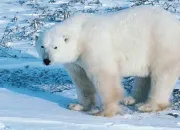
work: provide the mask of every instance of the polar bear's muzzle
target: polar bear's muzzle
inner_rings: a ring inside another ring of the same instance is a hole
[[[45,65],[48,65],[52,62],[48,59],[44,59],[43,61]]]

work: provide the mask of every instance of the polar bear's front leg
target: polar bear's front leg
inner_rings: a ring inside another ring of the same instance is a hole
[[[88,78],[85,71],[79,66],[75,64],[66,64],[65,67],[68,72],[70,75],[73,81],[73,82],[76,86],[77,93],[78,99],[79,104],[69,104],[68,107],[69,109],[79,111],[83,110],[84,111],[90,110],[92,106],[93,107],[95,105],[96,101],[96,91],[93,85],[93,84]]]
[[[119,74],[112,74],[110,71],[110,73],[105,70],[102,71],[96,74],[94,83],[98,92],[99,92],[100,97],[103,104],[104,109],[102,111],[95,113],[94,114],[94,115],[99,116],[111,117],[116,115],[116,114],[120,113],[119,102],[123,95],[123,87],[120,86],[120,80]]]

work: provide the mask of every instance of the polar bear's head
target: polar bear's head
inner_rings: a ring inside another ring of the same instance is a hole
[[[80,54],[80,51],[78,45],[77,33],[75,32],[73,28],[72,29],[68,29],[68,27],[64,27],[62,23],[62,26],[61,24],[59,25],[55,25],[55,26],[40,34],[36,39],[36,48],[39,55],[42,59],[45,65],[47,65],[55,63],[68,63],[73,62],[77,60]]]

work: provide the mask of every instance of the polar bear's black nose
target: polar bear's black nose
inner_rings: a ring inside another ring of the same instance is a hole
[[[48,59],[44,59],[43,61],[45,65],[49,65],[51,61]]]

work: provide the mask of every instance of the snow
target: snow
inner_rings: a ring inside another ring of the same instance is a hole
[[[37,54],[30,38],[18,40],[13,36],[12,40],[7,43],[13,49],[7,50],[8,54],[4,57],[0,57],[0,130],[73,130],[97,130],[101,129],[106,130],[180,130],[180,113],[179,109],[175,110],[171,108],[161,112],[145,113],[140,113],[133,107],[122,106],[123,111],[123,115],[118,115],[112,118],[96,117],[84,112],[71,111],[66,108],[69,103],[77,102],[76,97],[77,99],[76,91],[69,78],[61,65],[55,65],[48,67],[44,66],[38,58],[37,60]],[[6,27],[21,27],[25,26],[28,27],[27,33],[32,31],[34,28],[29,27],[29,23],[24,22],[27,20],[31,23],[34,19],[40,17],[38,16],[44,11],[40,9],[39,10],[32,6],[35,1],[40,1],[41,5],[37,7],[49,9],[52,11],[58,8],[60,4],[69,2],[69,0],[56,0],[56,2],[50,4],[48,0],[0,0],[0,39],[4,34]],[[72,10],[84,10],[88,12],[92,12],[98,8],[97,14],[98,13],[113,11],[129,7],[132,3],[127,0],[101,0],[101,5],[90,5],[86,2],[85,4],[75,3],[72,8]],[[49,21],[44,23],[43,27],[38,28],[40,32],[47,27],[51,26],[57,22]],[[176,89],[180,89],[180,81],[177,81]],[[13,22],[11,20],[17,16],[17,21]],[[20,35],[13,31],[12,36]],[[13,58],[14,54],[20,58]],[[19,4],[24,1],[28,4]],[[177,12],[177,17],[180,17],[179,12]],[[177,3],[176,5],[178,10],[180,9]],[[171,116],[176,113],[179,116]],[[178,102],[180,102],[178,98]]]
[[[147,114],[148,113],[139,113],[135,112],[131,113],[126,113],[123,115],[119,115],[113,118],[97,117],[92,116],[82,112],[78,112],[69,110],[66,107],[68,103],[73,102],[73,99],[68,97],[66,93],[62,94],[52,94],[44,92],[36,92],[25,89],[5,87],[6,88],[0,88],[0,101],[1,105],[0,110],[0,129],[3,130],[9,129],[7,130],[25,130],[23,129],[32,130],[41,130],[39,129],[47,130],[51,129],[52,130],[60,129],[65,130],[72,130],[70,129],[79,130],[96,130],[100,129],[117,130],[121,129],[132,130],[142,130],[140,129],[155,130],[160,129],[167,130],[175,130],[180,128],[180,122],[179,118],[175,118],[167,115],[168,111],[164,112]],[[74,93],[73,89],[71,92]],[[179,113],[178,111],[175,113]]]

